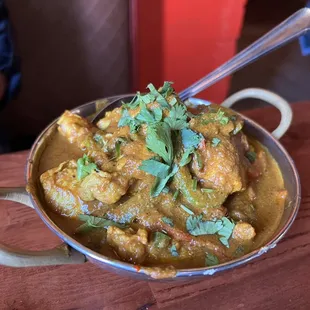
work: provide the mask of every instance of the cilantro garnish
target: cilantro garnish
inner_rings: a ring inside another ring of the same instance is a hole
[[[162,217],[162,221],[166,224],[172,227],[174,226],[173,220],[167,217]]]
[[[180,207],[187,213],[191,215],[194,215],[194,212],[185,206],[181,204]]]
[[[187,165],[191,160],[191,159],[190,155],[194,153],[199,144],[204,138],[202,134],[198,134],[192,130],[187,128],[183,128],[181,132],[182,138],[182,142],[185,150],[180,161],[180,165],[181,167]]]
[[[145,103],[141,103],[140,106],[140,113],[136,116],[136,120],[140,121],[142,124],[143,122],[149,124],[155,123],[161,121],[162,117],[162,109],[158,108],[156,108],[152,111],[148,110],[146,107]]]
[[[187,118],[187,110],[185,106],[183,105],[175,104],[171,109],[169,113],[169,116],[164,119],[165,122],[169,125],[172,130],[180,130],[185,128],[188,127]]]
[[[174,89],[170,86],[174,83],[173,82],[165,81],[163,85],[160,89],[159,91],[165,98],[171,95],[174,91]],[[170,103],[171,105],[171,102]]]
[[[130,126],[130,132],[133,133],[137,132],[139,129],[141,124],[140,121],[135,118],[132,118],[127,109],[124,109],[122,113],[122,116],[118,123],[118,127]]]
[[[256,159],[257,156],[255,152],[253,151],[247,151],[245,155],[250,162],[250,163],[254,163]]]
[[[173,244],[170,248],[171,255],[175,257],[179,256],[179,253],[178,253],[175,245]]]
[[[201,188],[201,190],[202,192],[211,193],[215,190],[212,189],[206,188]]]
[[[173,161],[173,146],[171,136],[171,130],[168,124],[161,122],[160,123],[148,126],[147,132],[146,143],[147,148],[148,148],[152,151],[157,154],[169,165],[171,165]]]
[[[167,235],[161,232],[155,232],[154,235],[154,245],[158,248],[164,248],[168,246],[171,238]]]
[[[194,148],[188,148],[190,149],[186,149],[181,158],[179,165],[182,167],[188,164],[191,160],[192,159],[191,156],[194,152]]]
[[[101,134],[97,133],[93,136],[93,138],[106,153],[108,151],[107,146],[107,142]]]
[[[193,153],[195,156],[197,163],[199,171],[200,170],[203,168],[203,164],[200,154],[196,151],[193,152]]]
[[[151,190],[151,196],[154,197],[158,196],[162,191],[173,176],[177,173],[178,169],[179,169],[177,165],[173,165],[172,170],[165,178],[161,178],[157,177],[154,185]]]
[[[83,157],[78,159],[77,162],[77,179],[80,180],[84,178],[88,175],[92,173],[91,172],[97,169],[98,169],[96,164],[90,161],[89,157],[85,154],[84,153]]]
[[[173,200],[176,201],[179,194],[179,190],[176,190],[173,195]]]
[[[215,119],[221,123],[223,125],[227,125],[229,121],[229,117],[226,116],[224,111],[221,110],[221,108],[219,109],[218,110],[216,114]]]
[[[113,221],[104,218],[81,214],[79,216],[79,220],[83,221],[85,223],[78,227],[76,231],[78,233],[83,233],[88,231],[94,228],[103,228],[107,229],[110,226],[115,226],[121,228],[125,228],[126,226],[127,225],[117,223]]]
[[[157,102],[164,108],[170,108],[170,106],[164,96],[156,89],[152,83],[149,83],[147,87],[150,91],[150,93],[154,96],[155,96]]]
[[[199,134],[190,129],[186,128],[183,128],[181,132],[182,138],[182,142],[185,149],[196,148],[197,148],[199,144],[204,138],[202,134]]]
[[[218,257],[211,253],[206,253],[206,255],[205,262],[206,266],[214,266],[219,264],[219,260]]]
[[[144,171],[156,177],[163,178],[167,177],[167,176],[169,173],[170,166],[162,163],[158,161],[153,159],[148,159],[150,160],[144,160],[139,168],[139,169]]]
[[[211,143],[212,147],[216,147],[220,144],[221,140],[219,138],[215,137],[213,138]]]
[[[190,234],[195,236],[206,235],[210,235],[216,234],[220,237],[219,239],[221,243],[227,247],[229,247],[228,239],[229,239],[233,231],[235,224],[226,217],[212,221],[202,221],[202,215],[196,216],[190,215],[187,220],[186,225],[187,229]]]

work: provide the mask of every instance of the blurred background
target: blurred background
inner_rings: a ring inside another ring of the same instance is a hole
[[[104,97],[143,89],[150,81],[159,87],[165,80],[174,81],[176,90],[181,90],[227,60],[240,50],[247,46],[284,19],[306,4],[304,0],[150,0],[69,0],[65,1],[33,0],[22,1],[16,0],[5,0],[4,4],[7,10],[15,56],[21,72],[21,85],[12,98],[0,102],[0,153],[17,151],[29,148],[40,131],[65,110]],[[308,74],[310,67],[310,57],[302,56],[299,42],[295,41],[218,83],[199,95],[199,97],[219,103],[230,94],[247,87],[261,87],[274,91],[292,103],[310,98],[310,88],[308,84]],[[240,110],[259,107],[262,103],[252,100],[238,104],[236,108]],[[8,76],[5,71],[3,84],[6,88]],[[0,46],[1,58],[5,54]],[[7,15],[0,14],[4,21]]]

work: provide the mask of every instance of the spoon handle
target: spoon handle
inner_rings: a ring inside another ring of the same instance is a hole
[[[262,56],[284,45],[292,40],[308,31],[310,27],[310,8],[304,8],[299,10],[263,36],[218,68],[179,93],[180,99],[185,100],[195,95],[225,77],[235,72],[250,63],[258,59]]]

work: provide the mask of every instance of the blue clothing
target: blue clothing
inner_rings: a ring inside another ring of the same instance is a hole
[[[7,80],[7,87],[4,96],[0,101],[0,110],[4,105],[4,104],[10,101],[18,91],[20,86],[21,80],[21,75],[19,61],[18,57],[14,53],[14,47],[12,39],[12,35],[7,10],[2,0],[0,0],[0,70],[2,74],[4,74]]]

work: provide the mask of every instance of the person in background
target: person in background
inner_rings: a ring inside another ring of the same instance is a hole
[[[0,0],[0,113],[4,106],[17,94],[20,87],[21,77],[19,62],[18,58],[14,52],[14,46],[12,40],[12,35],[8,16],[8,12],[3,0]],[[4,152],[9,151],[9,147],[7,139],[7,135],[3,129],[0,123],[0,153]]]

